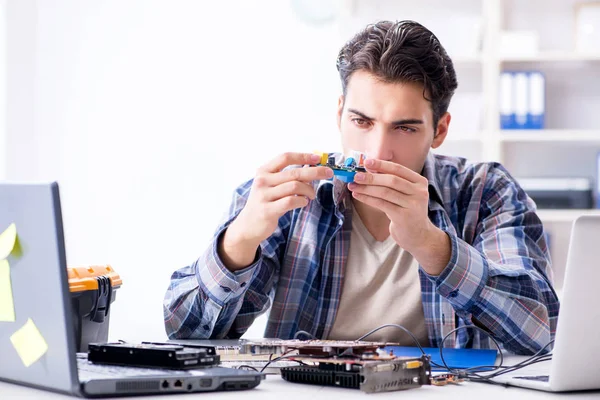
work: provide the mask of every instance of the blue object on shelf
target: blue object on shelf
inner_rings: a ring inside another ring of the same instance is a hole
[[[596,208],[600,209],[600,151],[597,155],[597,160],[596,183]]]
[[[497,350],[485,349],[462,349],[444,348],[443,352],[446,363],[449,367],[458,369],[463,368],[469,368],[481,366],[491,366],[495,364],[497,354]],[[385,346],[383,349],[387,351],[393,351],[393,354],[397,356],[420,357],[422,353],[419,348],[415,347],[393,346]],[[425,347],[424,350],[426,354],[431,356],[432,363],[443,365],[440,357],[439,348],[433,348]],[[443,371],[446,369],[432,366],[432,371]]]
[[[500,128],[504,130],[513,129],[517,128],[515,120],[514,88],[513,79],[514,81],[513,72],[506,71],[501,73],[500,80],[500,97],[499,101],[500,121]]]
[[[540,71],[531,71],[528,75],[528,93],[529,97],[528,112],[528,118],[527,129],[544,129],[545,111],[545,77]]]
[[[545,77],[543,73],[539,71],[505,71],[500,74],[499,91],[499,101],[500,127],[503,130],[518,129],[544,129],[546,108],[545,89]]]
[[[513,84],[514,88],[513,97],[514,104],[513,107],[515,116],[514,119],[515,124],[514,129],[529,129],[528,121],[529,111],[529,85],[528,72],[520,71],[513,74]]]

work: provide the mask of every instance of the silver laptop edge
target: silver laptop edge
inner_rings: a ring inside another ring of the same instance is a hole
[[[21,256],[8,256],[16,318],[15,322],[0,322],[0,353],[3,354],[0,364],[0,379],[66,393],[79,393],[79,385],[75,360],[75,343],[72,317],[66,306],[70,303],[65,251],[61,209],[57,183],[47,184],[0,184],[0,226],[2,230],[12,223],[16,224]],[[26,323],[30,317],[42,334],[49,347],[47,352],[43,357],[28,368],[24,367],[9,339],[15,331]],[[27,292],[18,289],[27,288]]]
[[[507,376],[499,376],[496,380],[510,385],[555,392],[600,389],[600,375],[592,367],[600,356],[600,342],[597,337],[600,327],[600,289],[597,284],[600,280],[600,244],[598,239],[600,235],[600,216],[595,215],[579,216],[573,224],[568,251],[564,283],[562,293],[561,304],[551,361],[542,363],[542,366],[533,366],[526,370],[514,372]],[[515,377],[520,376],[540,375],[550,373],[548,382],[533,381]]]

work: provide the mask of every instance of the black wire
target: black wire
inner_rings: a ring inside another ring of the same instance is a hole
[[[479,378],[488,379],[492,379],[501,375],[512,372],[517,370],[534,364],[539,362],[551,360],[552,356],[551,354],[542,354],[548,346],[549,346],[555,341],[552,340],[549,342],[534,354],[526,359],[516,364],[509,366],[503,366],[502,363],[494,370],[489,374],[485,375],[481,375],[474,373],[473,375]]]
[[[447,334],[443,338],[439,346],[440,358],[444,366],[450,373],[460,374],[454,371],[460,371],[460,369],[454,369],[448,366],[444,358],[443,353],[444,344],[447,338],[454,333],[462,329],[469,329],[471,328],[476,329],[486,334],[494,343],[497,348],[500,355],[500,361],[499,366],[503,366],[504,358],[501,348],[499,344],[491,334],[485,330],[475,325],[465,325],[456,328],[452,330]],[[496,366],[493,370],[500,368]]]
[[[263,367],[260,371],[261,373],[272,363],[280,360],[286,358],[284,357],[289,357],[289,353],[295,350],[290,350],[284,353],[280,356],[273,359],[271,358],[272,356],[272,354],[270,355],[269,360]]]
[[[289,353],[295,351],[295,349],[292,349],[280,356],[275,358],[270,361],[266,363],[260,371],[261,373],[272,363],[286,359],[297,357],[299,356],[295,354],[290,355]],[[319,358],[319,359],[323,358],[323,356],[313,355],[306,354],[305,356],[304,354],[300,356],[303,358]],[[299,360],[291,360],[294,361],[304,365],[306,364]]]
[[[489,379],[497,377],[504,374],[509,373],[528,366],[541,362],[548,361],[552,359],[552,355],[543,355],[541,356],[531,357],[515,365],[507,366],[502,370],[497,371],[484,376]]]
[[[366,334],[357,339],[356,340],[356,341],[360,341],[372,334],[384,328],[389,327],[395,327],[402,330],[408,334],[412,339],[417,346],[419,348],[423,355],[427,355],[426,354],[423,348],[416,337],[409,330],[402,326],[398,324],[386,324],[374,329]]]
[[[493,378],[540,362],[551,360],[552,356],[550,353],[543,353],[555,340],[550,341],[533,355],[522,361],[516,364],[508,366],[504,366],[504,357],[501,346],[493,336],[486,330],[475,325],[466,325],[455,328],[446,334],[439,345],[440,356],[443,366],[434,362],[430,362],[432,366],[443,368],[456,375],[460,378],[465,378],[470,381],[486,383],[504,386],[508,386],[507,384],[494,381]],[[482,332],[493,341],[500,356],[500,361],[499,365],[495,365],[479,366],[467,368],[453,368],[447,365],[443,355],[444,343],[449,336],[462,329],[475,329]],[[395,327],[404,331],[409,335],[422,353],[422,354],[427,355],[416,337],[406,328],[398,324],[385,324],[371,331],[357,339],[356,341],[360,341],[372,334],[386,327]],[[482,372],[492,372],[486,375],[481,375]]]
[[[551,345],[555,340],[550,341],[533,355],[526,359],[514,365],[508,366],[503,365],[504,359],[502,351],[498,343],[490,333],[481,328],[474,325],[467,325],[454,329],[445,336],[440,345],[440,357],[445,366],[450,372],[466,378],[470,381],[507,386],[506,384],[494,381],[493,379],[501,375],[512,372],[539,362],[546,361],[551,359],[551,354],[543,354],[547,347]],[[466,369],[450,369],[447,365],[443,357],[443,344],[449,335],[461,329],[471,329],[469,328],[477,329],[485,333],[495,344],[500,354],[501,359],[499,366],[485,366],[473,367]],[[490,369],[491,367],[491,373],[482,376],[481,372],[490,372],[490,371],[468,372],[471,370]]]
[[[316,337],[310,333],[306,331],[300,330],[298,331],[297,331],[293,338],[294,339],[298,339],[300,335],[304,335],[309,337],[311,339],[316,339]]]
[[[243,369],[252,370],[256,372],[258,372],[260,371],[256,368],[252,366],[248,365],[240,365],[235,368],[239,369]]]
[[[549,353],[543,354],[544,350],[549,346],[554,343],[554,339],[549,342],[539,350],[536,353],[525,360],[510,367],[516,369],[526,365],[530,365],[530,362],[535,360],[539,358],[539,359],[549,357],[546,359],[551,359],[551,354]]]
[[[547,356],[542,356],[537,359],[528,362],[521,365],[519,367],[509,366],[504,367],[505,369],[494,374],[486,375],[481,375],[477,373],[469,373],[466,377],[469,381],[485,383],[500,385],[505,386],[509,386],[508,384],[495,381],[493,379],[502,374],[512,372],[519,369],[532,365],[536,363],[550,360],[552,356],[545,355]]]

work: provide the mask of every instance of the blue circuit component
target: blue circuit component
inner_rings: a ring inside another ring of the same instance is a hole
[[[336,156],[332,153],[318,153],[321,157],[321,161],[316,165],[321,165],[326,166],[332,169],[334,173],[334,177],[345,183],[353,183],[356,172],[365,171],[363,164],[365,158],[364,154],[357,152],[353,152],[352,156],[347,157],[340,164],[336,163]],[[333,180],[334,178],[328,179]]]
[[[356,167],[356,162],[354,158],[352,157],[347,157],[344,163],[345,168],[346,167]]]
[[[346,183],[351,183],[354,181],[354,177],[356,173],[355,171],[349,171],[341,169],[333,169],[334,173],[334,176],[338,178],[340,180]]]

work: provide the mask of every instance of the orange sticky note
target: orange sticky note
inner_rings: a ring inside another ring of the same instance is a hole
[[[9,338],[26,368],[30,366],[41,358],[48,351],[48,345],[40,332],[32,320],[28,319],[26,323]]]
[[[6,259],[12,251],[15,245],[17,234],[16,224],[12,223],[4,232],[0,234],[0,260]]]
[[[0,322],[15,322],[15,315],[13,297],[10,274],[10,267],[7,260],[0,260]]]

